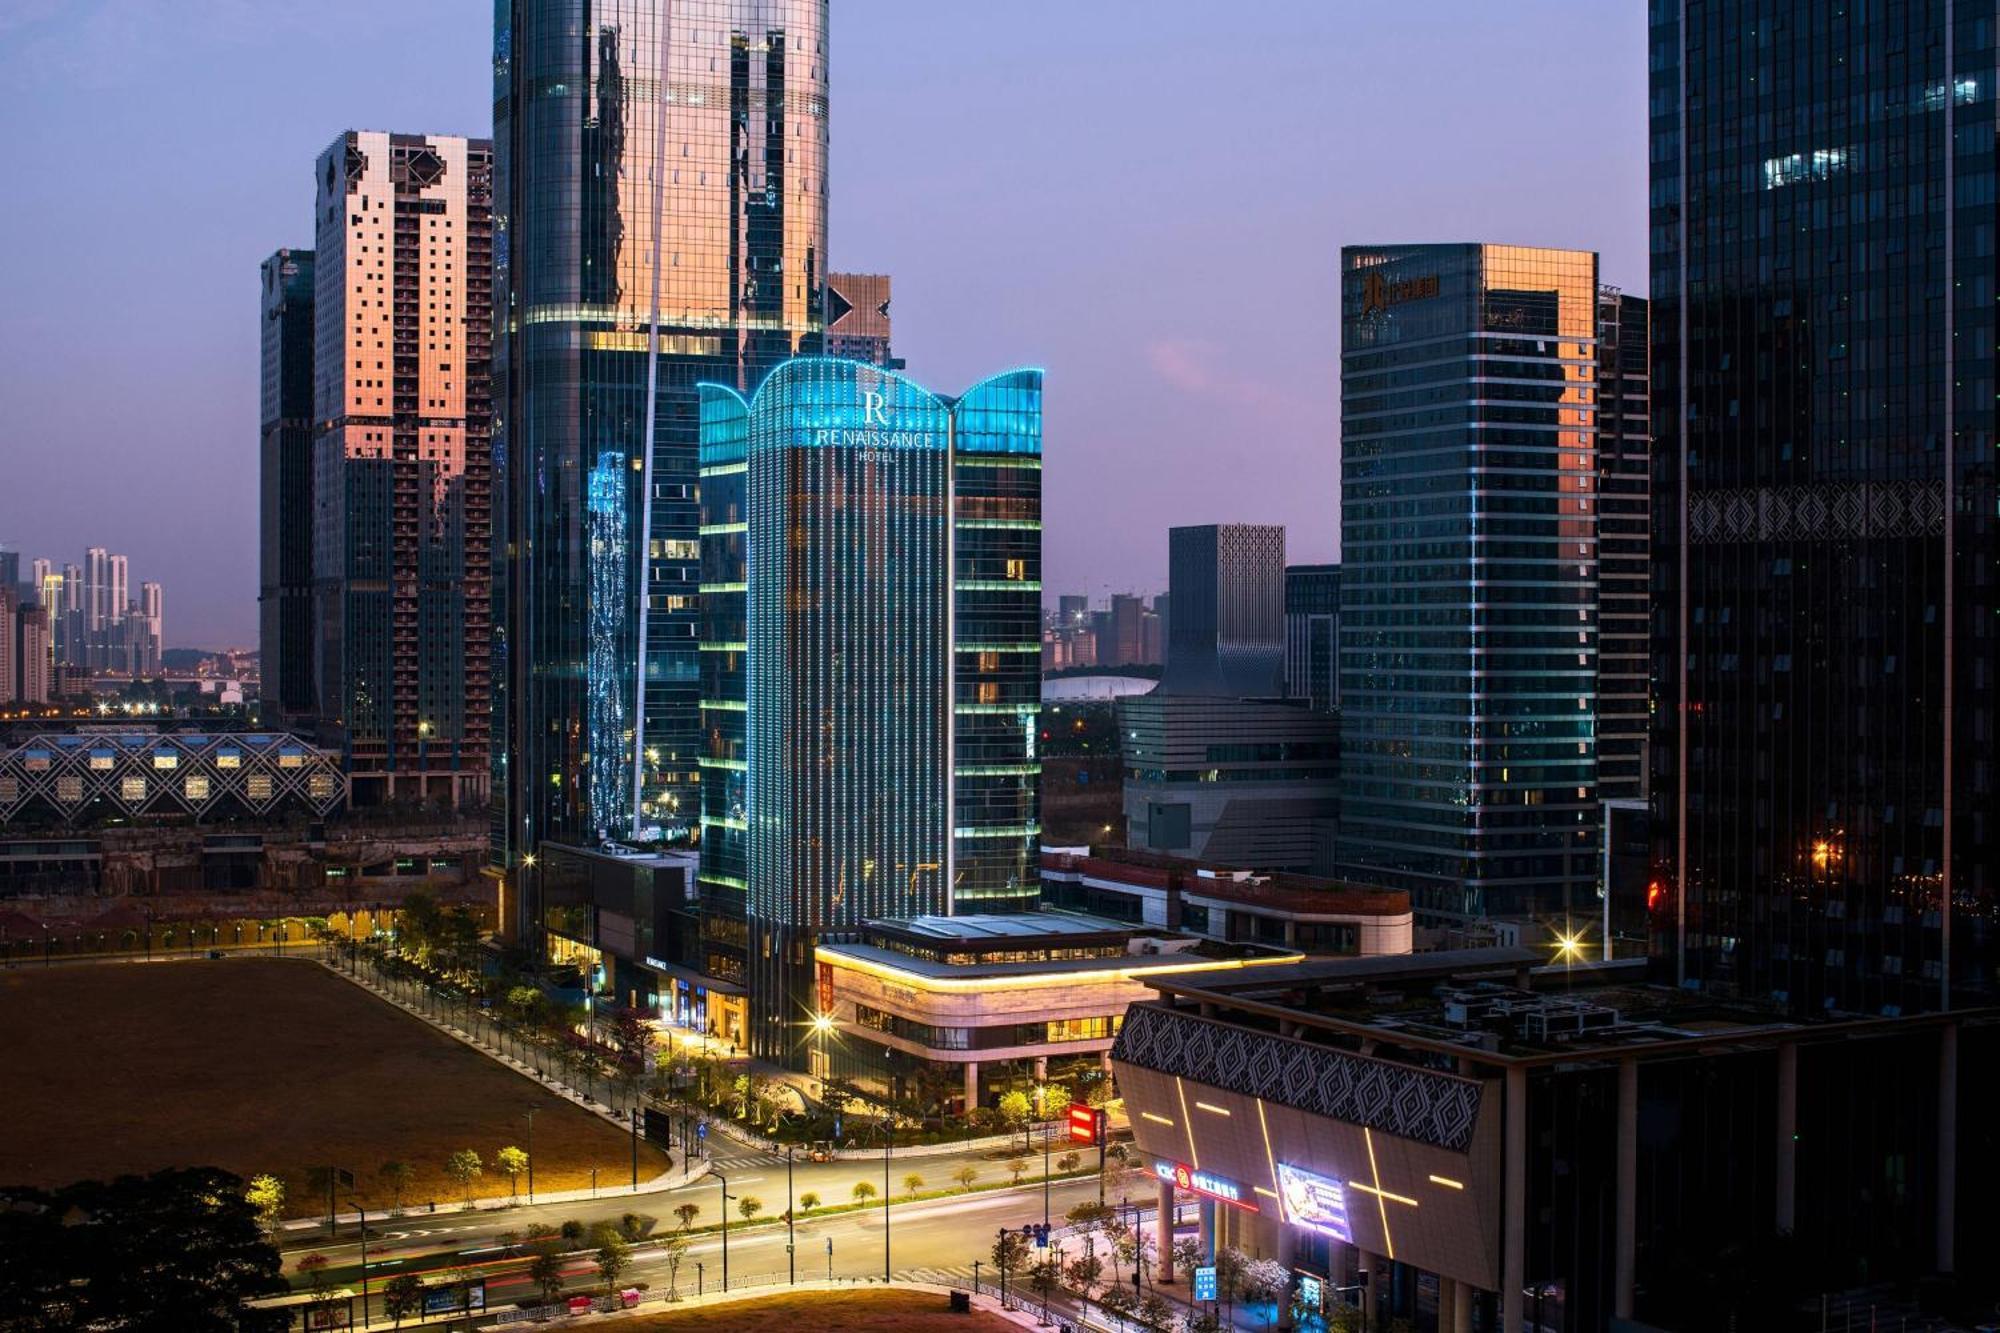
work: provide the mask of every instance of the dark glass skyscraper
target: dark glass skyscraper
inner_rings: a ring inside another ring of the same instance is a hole
[[[1605,286],[1598,295],[1597,400],[1597,519],[1599,644],[1597,698],[1598,790],[1603,800],[1637,801],[1647,794],[1647,744],[1650,721],[1650,519],[1651,426],[1649,408],[1648,310],[1646,300]]]
[[[1041,372],[1020,370],[984,381],[956,399],[937,396],[899,375],[862,362],[814,357],[785,362],[748,400],[726,386],[702,386],[704,783],[701,883],[721,941],[741,921],[740,946],[710,949],[709,969],[749,985],[752,1053],[794,1063],[802,1052],[800,1025],[816,1010],[810,952],[817,935],[884,916],[1020,909],[1037,899]]]
[[[498,451],[507,481],[505,631],[497,650],[509,736],[496,834],[502,861],[515,865],[543,839],[680,832],[692,827],[699,804],[698,381],[752,389],[777,362],[810,345],[819,332],[826,272],[827,0],[500,0],[495,23],[495,137],[498,165],[496,394],[503,407]],[[607,571],[606,535],[621,508],[626,569]]]
[[[1937,0],[1837,6],[1806,0],[1653,1],[1651,28],[1653,381],[1657,448],[1654,556],[1660,697],[1655,743],[1662,965],[1689,986],[1778,1000],[1800,1011],[1912,1012],[1991,992],[2000,861],[1995,734],[1996,568],[1994,203],[1996,54],[1993,6]]]
[[[1278,525],[1222,524],[1170,528],[1169,533],[1170,621],[1161,691],[1172,694],[1236,698],[1270,698],[1284,695],[1285,595],[1285,529]],[[1132,598],[1135,622],[1141,608]]]
[[[311,715],[315,706],[313,606],[313,432],[314,256],[311,250],[280,249],[262,264],[260,314],[261,370],[260,421],[260,668],[266,717],[296,718]],[[70,636],[65,625],[57,635],[67,650]]]
[[[1597,566],[1594,496],[1597,263],[1594,253],[1481,244],[1346,247],[1342,267],[1342,822],[1338,858],[1345,874],[1409,890],[1418,911],[1439,919],[1594,912],[1598,867],[1596,774]]]

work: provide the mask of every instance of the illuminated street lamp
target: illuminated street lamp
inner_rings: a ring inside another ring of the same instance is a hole
[[[815,1041],[816,1057],[816,1071],[820,1080],[820,1093],[824,1097],[829,1071],[827,1061],[825,1044],[827,1036],[835,1030],[836,1024],[832,1016],[825,1013],[817,1013],[812,1018],[810,1024],[811,1033]]]
[[[1567,991],[1573,983],[1573,964],[1583,951],[1583,934],[1567,925],[1554,938],[1555,961],[1561,961],[1565,968],[1565,986]]]

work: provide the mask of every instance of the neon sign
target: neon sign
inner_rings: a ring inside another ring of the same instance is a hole
[[[1240,1184],[1229,1179],[1176,1162],[1159,1160],[1154,1163],[1156,1177],[1178,1188],[1242,1206],[1246,1192]]]
[[[1339,1181],[1312,1173],[1287,1163],[1277,1163],[1281,1216],[1285,1222],[1349,1243],[1353,1242],[1345,1201],[1345,1188]]]

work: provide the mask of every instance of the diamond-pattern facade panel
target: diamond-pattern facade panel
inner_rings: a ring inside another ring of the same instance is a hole
[[[1112,1049],[1112,1059],[1458,1152],[1469,1149],[1482,1095],[1479,1081],[1352,1054],[1147,1005],[1131,1007]]]
[[[323,817],[345,804],[348,785],[337,755],[290,734],[271,732],[215,734],[130,732],[116,729],[35,736],[0,754],[0,826],[38,805],[72,823],[107,812],[122,817],[189,815],[198,820],[221,808],[261,815],[280,810],[303,810]]]
[[[1809,541],[1883,537],[1942,535],[1944,506],[1941,482],[1921,481],[1813,485],[1696,492],[1689,497],[1689,540],[1697,545],[1756,541]]]

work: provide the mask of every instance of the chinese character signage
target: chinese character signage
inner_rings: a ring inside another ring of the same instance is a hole
[[[1176,1162],[1159,1160],[1153,1163],[1157,1178],[1172,1184],[1177,1188],[1240,1205],[1244,1204],[1247,1191],[1235,1181]]]

